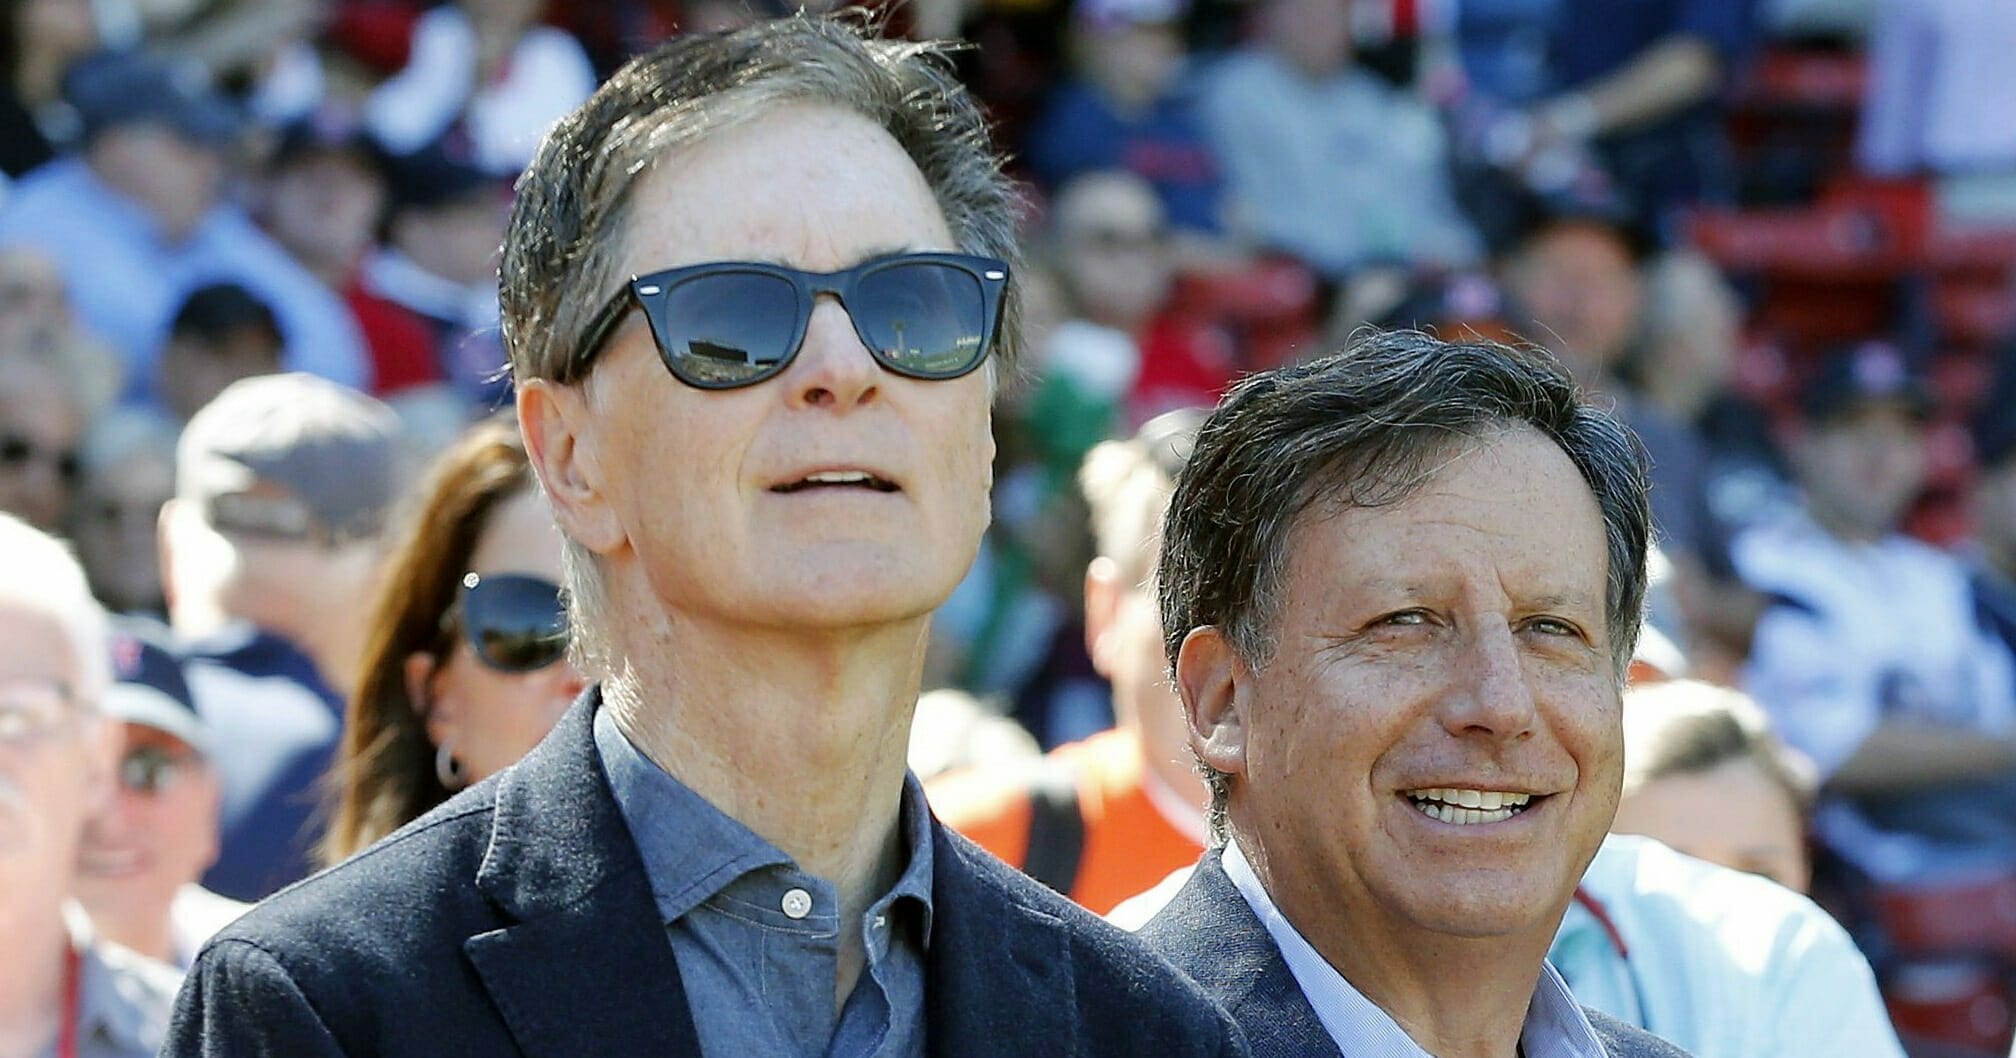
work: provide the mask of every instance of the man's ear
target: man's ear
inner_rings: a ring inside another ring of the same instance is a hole
[[[516,392],[516,408],[520,429],[531,464],[548,497],[556,521],[568,538],[596,553],[605,553],[619,546],[624,532],[601,486],[602,474],[590,427],[592,416],[582,387],[561,385],[545,378],[523,382]]]
[[[1106,656],[1110,651],[1110,633],[1121,600],[1128,587],[1120,582],[1120,567],[1111,557],[1100,556],[1088,564],[1084,580],[1084,600],[1085,646],[1095,669],[1101,676],[1111,679],[1113,664]]]
[[[1246,670],[1242,660],[1220,630],[1214,626],[1202,626],[1189,631],[1181,645],[1175,666],[1175,682],[1189,727],[1191,747],[1202,762],[1219,771],[1242,776],[1246,769]]]

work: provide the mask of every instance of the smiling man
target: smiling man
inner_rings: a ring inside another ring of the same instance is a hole
[[[1259,1056],[1379,1055],[1400,1058],[1613,1058],[1679,1054],[1664,1042],[1579,1007],[1543,959],[1577,884],[1612,821],[1622,780],[1621,690],[1644,602],[1648,529],[1644,459],[1616,420],[1580,401],[1560,368],[1536,354],[1401,332],[1365,336],[1341,355],[1256,376],[1238,385],[1203,426],[1165,518],[1158,582],[1168,655],[1211,798],[1215,848],[1143,935],[1227,1005]]]
[[[1014,202],[976,108],[929,46],[876,40],[849,21],[792,16],[725,35],[686,35],[632,62],[550,134],[523,181],[503,256],[503,316],[526,448],[563,533],[576,666],[596,683],[529,756],[339,866],[257,908],[204,951],[180,1003],[170,1054],[806,1056],[812,1058],[1244,1055],[1234,1028],[1199,989],[1138,944],[939,826],[904,764],[931,616],[970,567],[988,518],[994,376],[1012,371],[1016,332],[1009,280]]]

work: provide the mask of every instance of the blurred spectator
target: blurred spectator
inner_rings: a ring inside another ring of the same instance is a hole
[[[445,380],[474,405],[493,404],[501,397],[501,374],[506,360],[498,334],[497,260],[509,202],[508,183],[442,151],[432,149],[397,160],[392,167],[394,200],[387,228],[387,244],[373,253],[364,266],[364,287],[370,294],[410,311],[430,327],[437,351],[434,377]],[[420,370],[409,363],[404,369],[417,379]]]
[[[1548,91],[1552,81],[1549,62],[1550,30],[1562,0],[1456,0],[1455,42],[1468,89],[1502,105],[1525,106]]]
[[[1955,558],[1901,534],[1898,524],[1924,482],[1927,467],[1926,422],[1933,398],[1898,349],[1873,341],[1829,357],[1802,397],[1803,429],[1790,448],[1805,507],[1738,536],[1733,553],[1741,577],[1771,600],[1754,633],[1747,688],[1770,713],[1788,742],[1815,760],[1828,785],[1815,825],[1822,839],[1860,872],[1879,883],[1900,883],[1995,868],[2016,868],[2016,675],[2009,652],[1979,628],[1965,570]]]
[[[409,154],[445,141],[463,140],[475,165],[493,175],[511,179],[528,164],[547,127],[587,99],[598,83],[594,68],[578,43],[564,31],[539,23],[547,5],[543,0],[451,0],[427,11],[414,26],[409,60],[402,70],[371,94],[365,118],[378,139],[397,155]]]
[[[1208,74],[1201,102],[1207,132],[1227,175],[1230,231],[1259,246],[1292,254],[1334,279],[1367,262],[1400,261],[1416,265],[1462,265],[1479,257],[1479,240],[1451,196],[1444,129],[1428,105],[1351,64],[1353,0],[1258,0],[1258,41],[1237,51]]]
[[[86,425],[82,410],[69,388],[67,376],[47,361],[21,358],[0,358],[0,512],[12,513],[40,529],[53,532],[63,524],[79,474],[78,446]]]
[[[1810,763],[1780,745],[1761,709],[1741,693],[1688,679],[1631,689],[1624,699],[1626,773],[1613,833],[1648,836],[1691,856],[1764,877],[1796,891],[1806,892],[1812,875],[1805,844],[1806,820],[1816,786]]]
[[[1073,74],[1056,86],[1029,139],[1028,161],[1042,182],[1053,190],[1084,173],[1114,169],[1129,171],[1151,183],[1167,217],[1179,231],[1215,233],[1221,225],[1221,174],[1188,89],[1178,86],[1185,60],[1181,21],[1187,6],[1184,0],[1076,0],[1069,26]]]
[[[0,4],[0,173],[15,179],[51,159],[78,137],[77,117],[62,97],[62,77],[73,61],[98,49],[100,42],[93,0],[7,0]]]
[[[317,112],[287,127],[266,172],[259,218],[268,232],[320,281],[345,299],[363,334],[371,361],[369,392],[384,397],[415,387],[437,385],[443,378],[433,326],[415,312],[366,288],[363,266],[375,249],[391,203],[387,158],[362,127],[333,109]]]
[[[104,712],[120,724],[116,789],[109,805],[91,818],[82,844],[76,894],[104,937],[186,971],[202,943],[247,907],[211,893],[195,883],[217,856],[220,796],[216,777],[209,764],[217,749],[195,706],[178,657],[136,625],[115,628],[110,644],[115,681],[106,694]]]
[[[19,356],[51,361],[69,377],[70,385],[87,415],[94,418],[116,399],[124,383],[124,367],[118,354],[81,328],[73,316],[61,273],[49,256],[29,246],[0,247],[0,358]]]
[[[1964,216],[1986,213],[2006,221],[2016,214],[2016,127],[2004,117],[2016,111],[2016,71],[2007,60],[2016,43],[2016,7],[1999,0],[1883,0],[1870,38],[1869,79],[1856,148],[1858,162],[1870,172],[1889,177],[1929,172],[1949,178],[1942,200],[1952,213]]]
[[[233,899],[256,900],[307,874],[314,808],[340,734],[344,698],[357,683],[362,643],[370,630],[363,605],[377,578],[382,524],[401,487],[397,418],[378,401],[325,380],[298,373],[257,377],[234,383],[190,421],[178,445],[176,495],[163,511],[162,541],[171,623],[186,645],[189,680],[203,718],[228,752],[214,761],[223,790],[223,834],[220,858],[203,884]]]
[[[1643,285],[1632,242],[1614,220],[1599,214],[1568,213],[1542,219],[1509,256],[1500,270],[1508,292],[1531,316],[1530,338],[1558,355],[1581,386],[1614,399],[1616,412],[1643,440],[1652,462],[1652,507],[1663,547],[1676,562],[1699,555],[1706,544],[1702,522],[1703,454],[1692,432],[1625,387],[1619,372],[1639,330],[1644,303]]]
[[[1099,553],[1085,572],[1086,644],[1098,672],[1111,682],[1116,727],[1053,751],[1039,762],[1003,762],[943,776],[926,786],[934,813],[948,825],[1100,915],[1195,860],[1205,846],[1204,788],[1194,769],[1183,713],[1170,685],[1152,582],[1161,518],[1203,412],[1185,409],[1154,418],[1129,440],[1102,442],[1085,460],[1081,481],[1090,507]]]
[[[85,916],[69,904],[87,818],[111,796],[115,731],[98,709],[109,680],[106,623],[72,557],[59,542],[12,517],[0,513],[0,894],[0,952],[5,952],[6,973],[0,973],[0,1053],[26,1055],[153,1056],[162,1044],[178,976],[169,968],[94,937]]]
[[[186,422],[234,381],[280,371],[283,341],[278,322],[270,309],[247,289],[232,282],[200,286],[189,294],[175,314],[160,360],[156,382],[157,402],[178,421]]]
[[[241,119],[229,104],[173,67],[144,56],[100,55],[77,65],[66,79],[69,95],[84,121],[83,155],[50,163],[19,182],[0,208],[0,245],[34,245],[57,261],[78,314],[93,331],[113,342],[127,364],[127,395],[138,400],[148,391],[172,315],[186,293],[206,282],[232,281],[243,285],[272,307],[287,337],[287,365],[347,383],[361,382],[366,364],[357,330],[340,303],[222,196],[229,148],[239,134]]]
[[[2016,651],[2016,416],[2010,413],[2016,399],[2016,374],[2012,374],[1988,403],[1975,432],[1979,474],[1974,493],[1977,532],[1974,577],[1977,603],[1992,632]]]
[[[566,657],[568,624],[559,591],[561,541],[542,492],[537,488],[514,419],[502,415],[481,422],[439,459],[419,493],[417,513],[392,543],[369,625],[358,686],[350,702],[341,750],[333,774],[331,824],[317,851],[324,864],[338,862],[422,814],[458,789],[514,762],[543,738],[584,685]]]
[[[324,12],[319,32],[283,42],[260,74],[248,100],[251,110],[276,128],[288,126],[324,111],[338,111],[359,122],[372,92],[388,78],[405,67],[410,56],[412,32],[420,13],[405,0],[343,0]]]
[[[1547,956],[1582,1003],[1659,1035],[1699,1058],[1904,1058],[1869,964],[1842,927],[1810,899],[1769,880],[1681,854],[1649,838],[1613,833],[1605,839],[1575,893]]]
[[[1561,0],[1555,10],[1549,59],[1554,94],[1530,108],[1530,157],[1540,157],[1556,146],[1591,148],[1617,188],[1623,189],[1635,207],[1635,224],[1647,233],[1669,236],[1679,209],[1700,201],[1731,201],[1734,177],[1718,102],[1739,64],[1749,57],[1754,37],[1755,0],[1668,0],[1661,2],[1602,0]]]
[[[67,521],[69,535],[99,601],[112,612],[164,618],[167,612],[159,559],[158,526],[161,508],[174,495],[174,453],[179,426],[152,413],[131,409],[100,417],[85,435],[79,451],[80,474]]]
[[[1876,16],[1879,0],[1761,0],[1759,18],[1772,37],[1793,41],[1860,44],[1870,36]]]

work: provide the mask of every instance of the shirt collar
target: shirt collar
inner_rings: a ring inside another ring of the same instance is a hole
[[[1227,843],[1222,862],[1227,875],[1270,935],[1326,1032],[1344,1053],[1362,1053],[1402,1058],[1433,1058],[1384,1011],[1361,994],[1317,952],[1275,906],[1234,840]],[[1526,1058],[1605,1058],[1605,1052],[1582,1010],[1554,969],[1544,961],[1522,1030],[1521,1042]]]
[[[154,1051],[157,1040],[149,1037],[145,1011],[137,997],[129,994],[133,987],[113,961],[128,962],[142,958],[123,949],[113,949],[100,942],[82,908],[73,903],[65,907],[65,922],[73,949],[78,955],[79,988],[78,1041],[96,1040],[108,1043],[121,1052],[144,1053]]]
[[[600,708],[592,721],[594,740],[620,810],[643,859],[656,904],[666,923],[680,918],[747,873],[770,866],[796,866],[787,854],[706,800],[644,756],[621,731],[609,710]],[[929,941],[932,919],[932,833],[922,789],[914,775],[905,775],[899,818],[908,856],[905,868],[891,889],[869,907],[868,917],[889,913],[900,900],[919,909],[919,936]]]

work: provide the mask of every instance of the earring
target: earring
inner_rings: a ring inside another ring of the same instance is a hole
[[[436,778],[444,789],[454,791],[466,786],[466,779],[461,762],[454,757],[450,740],[444,740],[437,748],[435,759]]]

